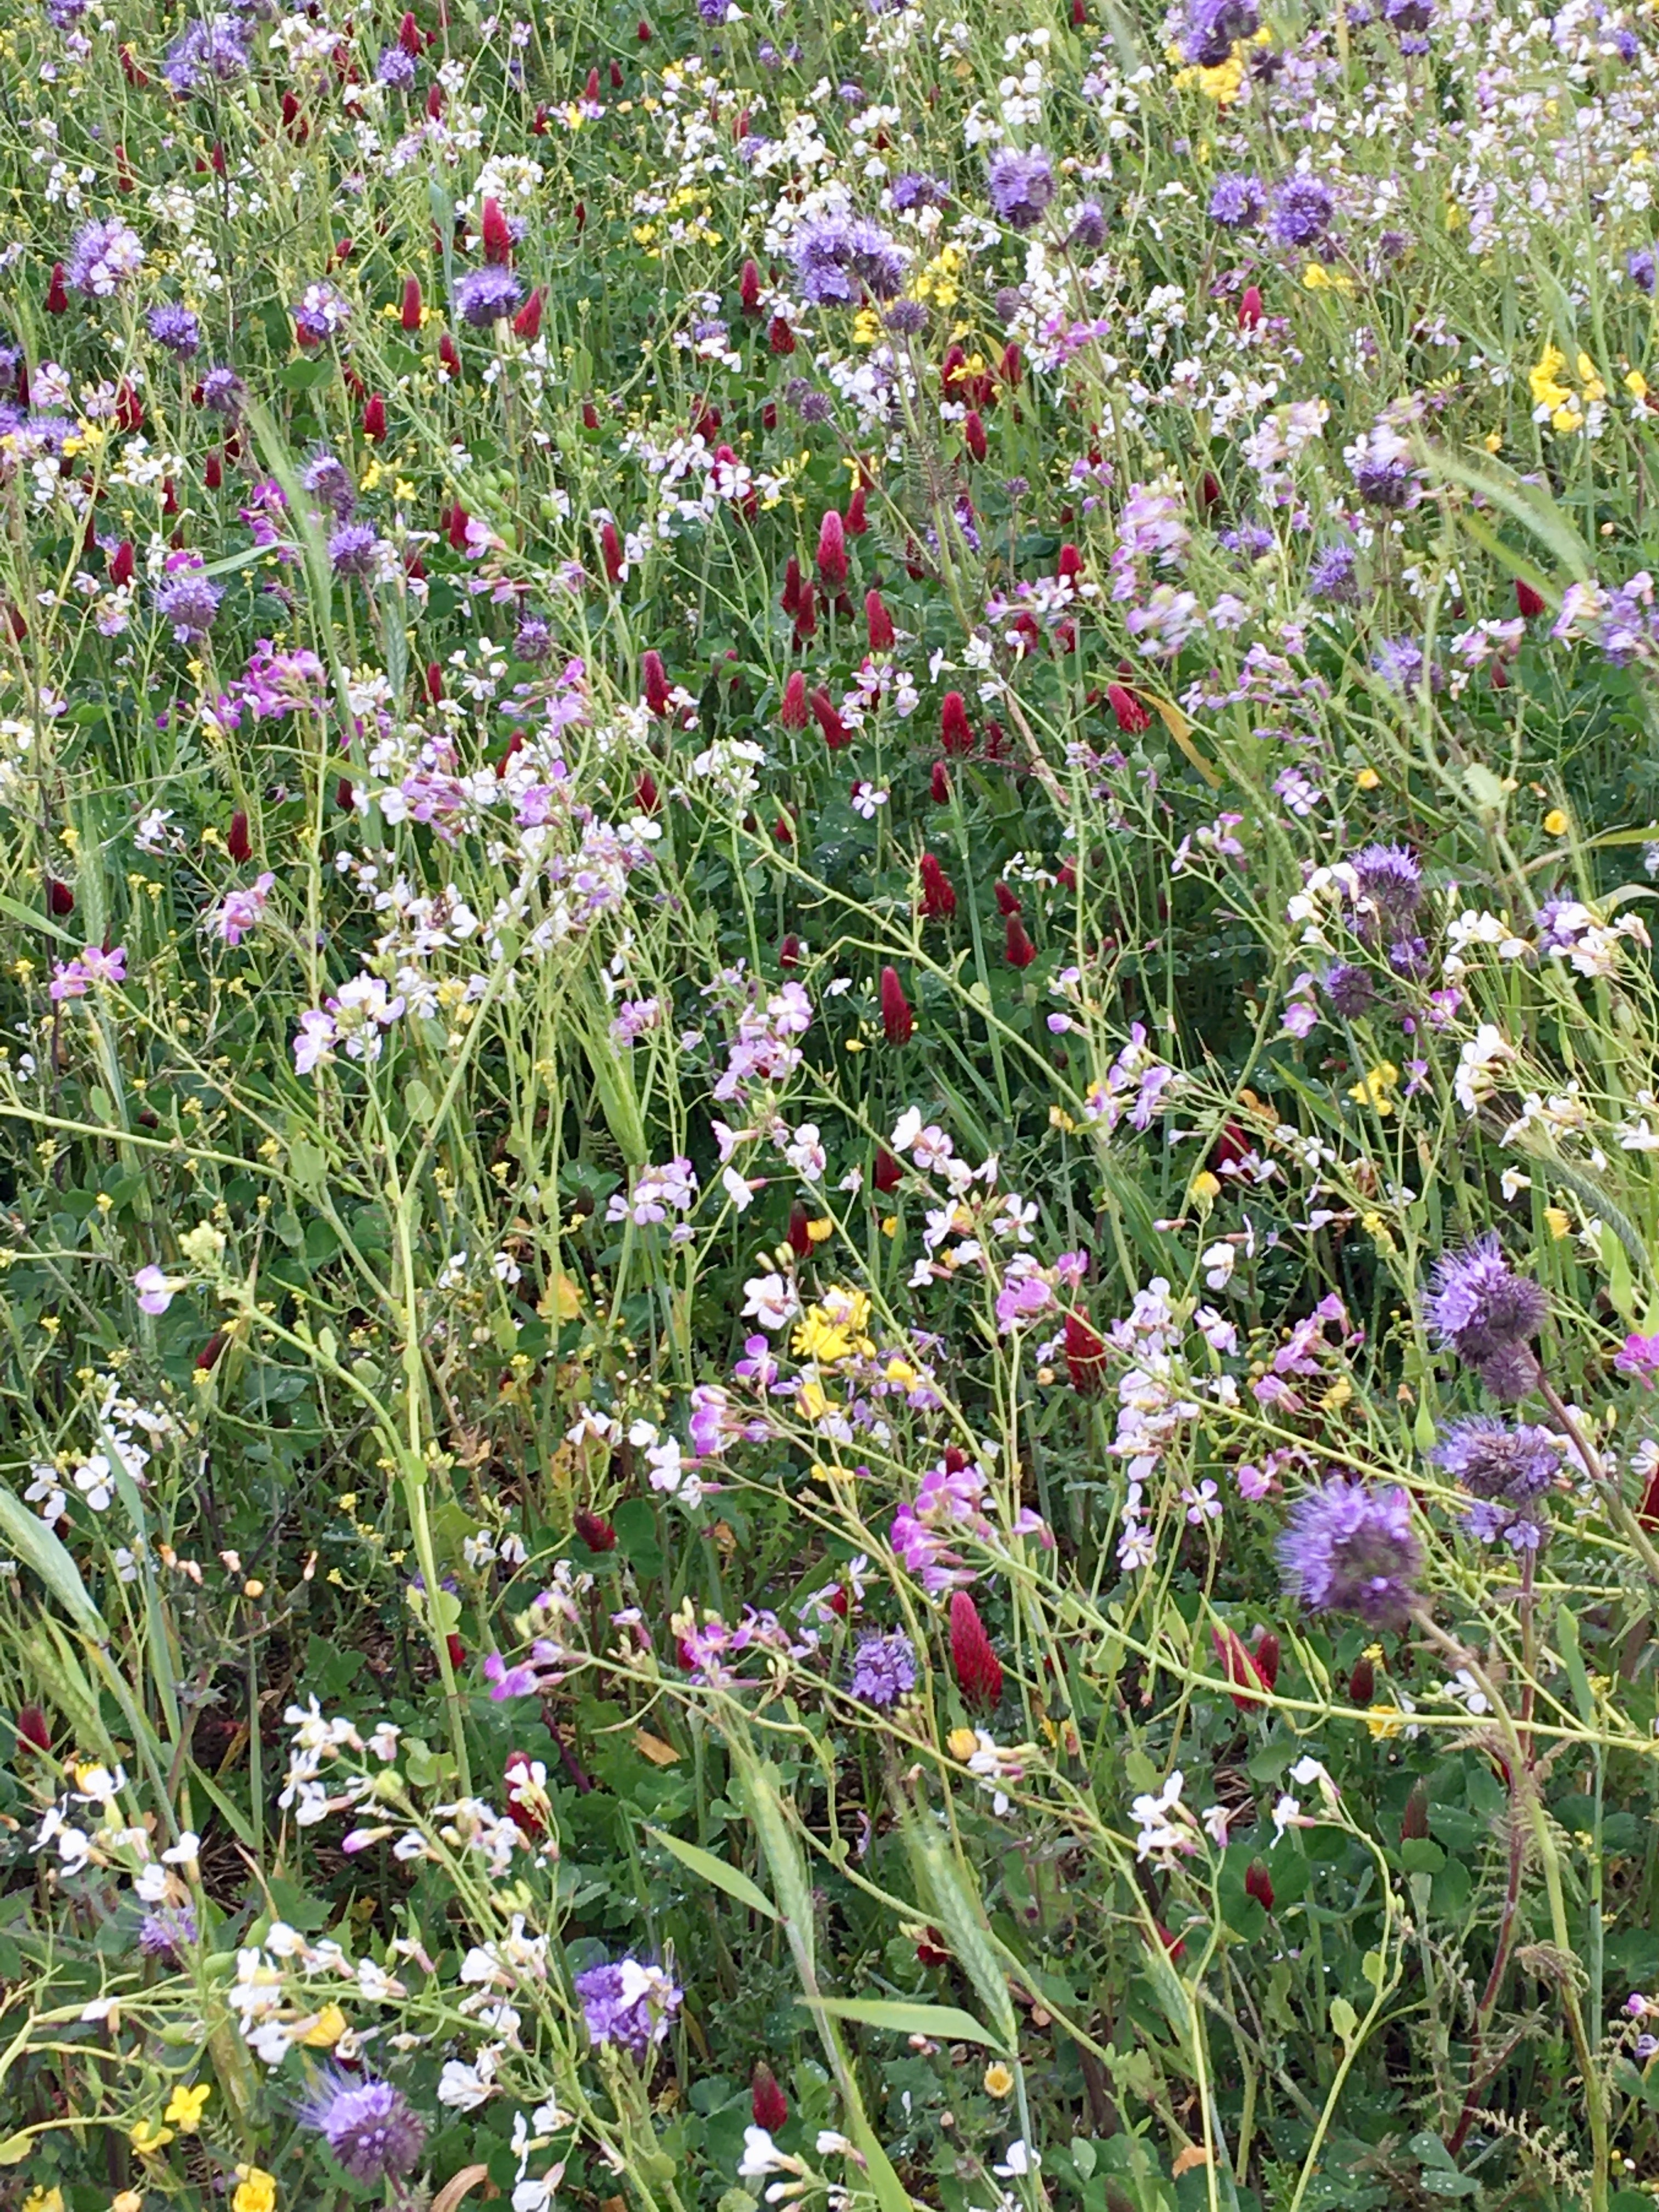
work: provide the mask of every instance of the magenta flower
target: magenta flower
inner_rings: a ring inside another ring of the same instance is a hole
[[[120,946],[107,953],[98,946],[88,945],[79,957],[67,963],[54,963],[53,979],[50,986],[50,997],[56,1001],[84,997],[94,983],[118,984],[125,981],[126,947]]]
[[[1644,1388],[1652,1389],[1656,1374],[1659,1374],[1659,1333],[1647,1335],[1631,1333],[1615,1356],[1613,1364],[1618,1372],[1641,1381]]]
[[[132,1281],[141,1310],[153,1316],[160,1316],[167,1310],[173,1295],[173,1286],[158,1266],[149,1265],[137,1271]]]
[[[212,918],[212,926],[225,944],[233,948],[240,945],[244,936],[256,927],[262,919],[275,876],[270,871],[263,872],[252,886],[229,892]]]

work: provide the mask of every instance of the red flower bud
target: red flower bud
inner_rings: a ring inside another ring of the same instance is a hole
[[[1120,684],[1115,682],[1108,686],[1107,697],[1120,731],[1130,735],[1139,734],[1149,726],[1152,718],[1151,713],[1133,693]]]
[[[999,366],[999,372],[1002,381],[1011,389],[1018,389],[1022,381],[1024,366],[1022,351],[1017,341],[1011,340],[1006,344]]]
[[[933,803],[939,805],[948,805],[951,796],[951,790],[948,770],[945,762],[941,760],[934,762],[930,775],[930,796]]]
[[[72,890],[67,884],[55,878],[48,877],[46,884],[48,911],[53,916],[60,919],[66,917],[74,911],[76,902]]]
[[[379,443],[386,438],[387,425],[386,411],[384,398],[377,392],[370,396],[364,406],[362,421],[364,437],[371,442]]]
[[[775,316],[769,327],[769,342],[770,350],[775,356],[791,356],[796,349],[795,337],[787,320],[782,316]]]
[[[1362,1709],[1370,1705],[1375,1695],[1375,1669],[1373,1662],[1363,1655],[1355,1663],[1349,1678],[1348,1692],[1351,1704]]]
[[[796,934],[789,933],[783,937],[779,945],[778,957],[780,968],[787,973],[791,972],[799,965],[803,950],[801,941]]]
[[[623,88],[624,81],[623,74],[620,64],[613,58],[609,65],[610,82],[613,90],[619,90]]]
[[[1262,319],[1263,307],[1262,296],[1259,288],[1253,284],[1246,288],[1241,297],[1237,312],[1237,320],[1241,329],[1254,330]]]
[[[445,106],[445,96],[441,85],[435,80],[429,88],[425,105],[426,112],[428,118],[435,121],[441,118]]]
[[[223,472],[222,453],[216,449],[208,453],[204,466],[204,482],[205,489],[215,492],[222,487]]]
[[[839,592],[846,583],[848,569],[842,519],[839,512],[831,508],[822,517],[816,560],[817,573],[827,592]]]
[[[641,771],[636,781],[635,792],[635,801],[641,811],[648,816],[653,816],[658,811],[659,805],[659,789],[654,778],[648,769]]]
[[[1084,0],[1072,0],[1071,15],[1071,22],[1073,28],[1081,29],[1085,27],[1087,20]]]
[[[789,2106],[771,2069],[763,2063],[757,2063],[754,2069],[751,2085],[751,2114],[756,2126],[774,2136],[787,2124],[789,2115]]]
[[[850,743],[850,736],[832,702],[826,689],[820,686],[811,694],[810,703],[811,712],[818,724],[828,748],[832,751],[842,749]]]
[[[1225,1124],[1212,1149],[1210,1164],[1213,1170],[1218,1172],[1239,1166],[1249,1155],[1252,1148],[1247,1132],[1236,1121],[1231,1121]]]
[[[1270,1692],[1274,1688],[1280,1663],[1281,1649],[1279,1638],[1271,1631],[1264,1630],[1259,1637],[1253,1656],[1253,1662],[1264,1686]]]
[[[1036,950],[1018,914],[1010,914],[1006,920],[1005,937],[1005,957],[1008,964],[1020,969],[1029,967],[1036,957]]]
[[[933,854],[924,854],[919,865],[922,894],[920,910],[923,918],[928,920],[949,920],[957,911],[957,895],[939,861]]]
[[[413,58],[417,58],[424,49],[425,40],[412,13],[406,11],[402,17],[398,35],[398,44],[404,53]]]
[[[462,1640],[459,1635],[452,1632],[447,1636],[446,1642],[452,1668],[458,1671],[464,1668],[466,1662],[466,1650]]]
[[[252,858],[252,849],[250,838],[248,819],[246,811],[239,809],[233,812],[227,838],[227,849],[230,858],[238,864],[245,864]]]
[[[1000,878],[994,884],[994,895],[1000,911],[1005,917],[1020,913],[1022,909],[1021,902],[1006,882]]]
[[[597,430],[599,427],[598,413],[594,404],[591,400],[583,402],[582,418],[584,428],[590,431]]]
[[[910,1040],[914,1029],[914,1017],[896,969],[889,964],[882,969],[880,980],[880,1001],[884,1036],[890,1045],[900,1048]]]
[[[946,398],[953,399],[959,396],[961,388],[967,377],[967,356],[960,343],[954,343],[948,348],[941,363],[940,377],[942,391]]]
[[[575,1532],[590,1552],[598,1554],[608,1553],[616,1548],[617,1540],[616,1529],[610,1520],[585,1509],[575,1513],[574,1522]]]
[[[1212,1628],[1212,1643],[1228,1682],[1235,1686],[1230,1693],[1237,1708],[1248,1712],[1260,1703],[1260,1692],[1272,1686],[1266,1682],[1255,1662],[1233,1629]]]
[[[966,755],[972,750],[974,743],[973,734],[969,724],[963,694],[953,690],[945,694],[941,707],[941,744],[946,755]]]
[[[785,583],[780,602],[781,611],[793,619],[799,611],[803,585],[799,559],[792,555],[787,562]]]
[[[444,696],[444,689],[441,666],[437,661],[428,663],[424,676],[424,686],[428,704],[438,704]]]
[[[642,17],[638,22],[636,27],[636,36],[638,42],[643,45],[650,43],[653,36],[651,25]]]
[[[111,584],[118,588],[131,581],[135,573],[136,562],[133,546],[131,542],[124,540],[118,545],[108,563],[108,574]]]
[[[953,1592],[950,1607],[950,1633],[951,1658],[958,1686],[966,1704],[988,1711],[994,1710],[1000,1700],[1003,1681],[1002,1668],[971,1596],[963,1589]]]
[[[53,264],[45,305],[46,313],[55,315],[61,315],[66,312],[68,304],[64,264],[59,262]]]
[[[646,702],[650,712],[659,718],[670,713],[670,691],[661,656],[655,649],[647,649],[642,656],[641,671]]]
[[[817,628],[815,586],[808,580],[801,584],[794,620],[794,629],[797,643],[804,645],[815,635]]]
[[[458,500],[448,512],[447,525],[447,541],[452,549],[457,551],[463,551],[466,546],[468,525],[471,519],[463,505]]]
[[[405,280],[403,290],[400,313],[401,328],[407,333],[417,333],[422,327],[422,289],[418,279],[412,276]]]
[[[481,222],[482,241],[487,262],[496,266],[510,261],[513,243],[510,229],[498,202],[494,197],[486,197],[483,203]]]
[[[196,1355],[193,1365],[198,1371],[210,1372],[216,1366],[228,1345],[228,1338],[226,1331],[219,1330],[212,1334]]]
[[[123,72],[131,84],[137,89],[147,88],[150,81],[146,74],[137,64],[130,44],[124,44],[118,50],[118,58]]]
[[[878,1192],[885,1194],[896,1188],[902,1180],[904,1171],[902,1164],[887,1149],[878,1147],[872,1179]]]
[[[744,260],[740,276],[739,294],[742,312],[747,316],[757,316],[760,312],[761,280],[758,267],[753,258]]]
[[[782,726],[789,729],[805,729],[810,718],[805,675],[798,670],[791,672],[786,681],[780,716]]]
[[[1531,619],[1547,611],[1547,602],[1538,592],[1523,580],[1517,577],[1515,580],[1515,595],[1519,612],[1523,618]]]
[[[987,437],[982,418],[977,410],[969,410],[964,420],[963,426],[964,440],[972,459],[976,462],[982,462],[986,459],[988,448]]]
[[[42,1753],[50,1752],[52,1741],[50,1728],[44,1711],[36,1705],[26,1705],[19,1709],[15,1725],[19,1741]]]
[[[526,343],[533,343],[539,335],[543,314],[544,295],[541,288],[535,287],[512,320],[512,328],[514,335]]]
[[[1260,1859],[1251,1862],[1246,1872],[1243,1887],[1247,1894],[1256,1901],[1266,1912],[1272,1913],[1274,1905],[1274,1891],[1267,1869]]]
[[[579,235],[585,231],[587,217],[585,202],[578,200],[574,211],[575,229]]]
[[[787,1221],[786,1237],[790,1249],[799,1257],[807,1256],[812,1249],[812,1242],[810,1233],[810,1217],[804,1203],[797,1200],[792,1206]]]
[[[1067,1312],[1064,1332],[1064,1355],[1071,1386],[1081,1395],[1093,1395],[1103,1388],[1105,1377],[1105,1341],[1088,1321],[1077,1313]]]
[[[1401,1841],[1426,1839],[1429,1835],[1429,1798],[1426,1781],[1420,1776],[1413,1785],[1401,1824],[1400,1835]]]
[[[441,363],[452,379],[459,380],[462,374],[462,365],[454,338],[451,333],[445,331],[440,338],[438,351]]]
[[[1061,545],[1058,557],[1056,573],[1060,580],[1073,580],[1082,573],[1083,564],[1081,554],[1076,544],[1067,542]]]
[[[600,80],[599,69],[596,65],[590,68],[585,88],[585,97],[587,101],[595,103],[599,102],[600,93]]]
[[[866,489],[861,482],[853,489],[845,520],[846,532],[848,536],[860,537],[866,533],[868,526],[866,508]]]
[[[869,647],[872,652],[891,650],[896,643],[896,632],[891,618],[878,590],[872,588],[866,592],[865,603]]]

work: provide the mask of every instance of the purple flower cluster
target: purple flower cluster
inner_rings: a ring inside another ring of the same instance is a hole
[[[143,246],[136,234],[118,218],[88,222],[76,234],[65,267],[65,280],[70,288],[88,298],[109,297],[118,293],[140,272],[144,258]]]
[[[198,1942],[199,1932],[194,1908],[187,1903],[180,1905],[161,1905],[145,1912],[139,1925],[137,1941],[141,1954],[176,1969],[182,1965],[186,1948]]]
[[[509,267],[495,264],[488,264],[464,274],[455,284],[455,305],[459,316],[471,328],[485,330],[499,320],[511,318],[522,304],[526,295],[522,281]]]
[[[653,2045],[663,2042],[680,2007],[684,1992],[660,1967],[628,1958],[590,1967],[574,1978],[574,1990],[582,2004],[587,2034],[595,2047],[612,2046],[643,2064]]]
[[[1553,1485],[1560,1462],[1561,1441],[1549,1431],[1535,1425],[1508,1424],[1495,1415],[1476,1415],[1449,1428],[1434,1451],[1434,1459],[1475,1501],[1464,1518],[1464,1528],[1483,1543],[1503,1540],[1517,1550],[1536,1550],[1543,1540],[1547,1525],[1539,1504]]]
[[[1531,1346],[1547,1317],[1547,1298],[1538,1283],[1515,1272],[1504,1257],[1496,1233],[1489,1233],[1460,1252],[1444,1255],[1437,1266],[1432,1292],[1426,1303],[1427,1320],[1443,1344],[1475,1371],[1492,1395],[1505,1403],[1524,1397],[1537,1382],[1539,1368]]]
[[[915,1687],[919,1675],[915,1650],[908,1637],[901,1632],[869,1633],[860,1639],[854,1654],[849,1683],[852,1696],[884,1711],[895,1705]]]
[[[386,2081],[356,2079],[330,2067],[297,2110],[300,2122],[322,2136],[331,2155],[352,2179],[368,2184],[406,2176],[415,2169],[426,2140],[427,2124],[401,2092]]]
[[[1324,185],[1310,175],[1297,174],[1284,181],[1274,196],[1268,224],[1271,238],[1283,249],[1309,248],[1324,239],[1336,212],[1333,195]]]
[[[199,645],[209,636],[223,597],[223,590],[205,575],[200,555],[186,551],[168,556],[168,576],[156,589],[153,599],[158,615],[173,628],[174,637],[181,645]]]
[[[907,264],[904,250],[876,224],[865,218],[842,213],[805,223],[795,231],[789,250],[803,295],[812,306],[858,305],[866,295],[880,301],[894,299],[902,286]]]
[[[201,336],[199,322],[193,313],[176,303],[166,302],[153,307],[147,312],[147,325],[152,339],[180,362],[190,361],[199,349]]]
[[[1012,148],[1002,148],[992,157],[988,172],[988,191],[994,215],[1018,232],[1035,227],[1054,197],[1054,178],[1048,155],[1039,147],[1023,153]]]
[[[249,27],[246,20],[234,14],[222,14],[191,22],[168,51],[162,71],[173,92],[180,97],[196,92],[206,82],[230,83],[243,75],[250,66]]]
[[[1180,41],[1183,58],[1193,66],[1214,69],[1227,62],[1237,42],[1252,38],[1260,26],[1260,14],[1253,0],[1192,0]]]
[[[1410,1494],[1398,1485],[1381,1491],[1338,1475],[1298,1500],[1279,1541],[1279,1555],[1286,1588],[1312,1610],[1353,1613],[1375,1628],[1401,1627],[1413,1612],[1423,1565],[1422,1548],[1412,1528]]]

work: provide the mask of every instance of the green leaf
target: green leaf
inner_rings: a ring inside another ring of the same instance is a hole
[[[1329,2014],[1332,2027],[1346,2045],[1355,2041],[1358,2026],[1358,2016],[1352,2004],[1346,1998],[1339,1996],[1330,2000]]]
[[[11,1491],[0,1485],[0,1537],[45,1584],[83,1632],[100,1643],[108,1642],[108,1631],[86,1589],[77,1566],[60,1540]]]
[[[1588,1725],[1595,1719],[1595,1701],[1581,1649],[1577,1620],[1565,1602],[1558,1607],[1555,1623],[1557,1641],[1579,1717]]]
[[[676,1838],[663,1830],[647,1826],[645,1832],[697,1876],[767,1918],[780,1919],[778,1910],[749,1876],[728,1866],[707,1850]]]
[[[796,1999],[798,2003],[854,2023],[907,2035],[921,2035],[939,2041],[968,2041],[996,2050],[1003,2047],[994,2034],[965,2011],[957,2007],[916,2002],[818,1997]]]
[[[1559,563],[1577,581],[1589,580],[1593,567],[1583,541],[1548,493],[1539,485],[1523,482],[1517,475],[1495,462],[1480,468],[1455,458],[1442,449],[1424,449],[1419,456],[1429,471],[1477,495],[1512,518],[1548,548]]]

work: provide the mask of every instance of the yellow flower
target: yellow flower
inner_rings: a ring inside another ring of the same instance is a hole
[[[1638,401],[1646,398],[1648,389],[1646,380],[1640,371],[1633,369],[1626,374],[1623,380],[1625,387]]]
[[[1571,1233],[1571,1224],[1570,1217],[1564,1209],[1553,1206],[1544,1208],[1544,1217],[1553,1238],[1558,1241],[1564,1239]]]
[[[1367,1073],[1361,1083],[1351,1088],[1347,1095],[1358,1103],[1370,1105],[1380,1115],[1394,1112],[1394,1103],[1384,1094],[1399,1080],[1399,1070],[1394,1063],[1385,1060]]]
[[[1399,1707],[1388,1704],[1373,1705],[1364,1715],[1368,1729],[1375,1740],[1384,1741],[1398,1735],[1403,1724],[1405,1717]]]
[[[1558,348],[1547,343],[1539,360],[1528,378],[1534,406],[1547,406],[1553,410],[1567,404],[1572,397],[1570,390],[1556,380],[1557,372],[1565,366],[1565,356]]]
[[[816,1421],[830,1409],[831,1402],[821,1384],[815,1381],[803,1382],[797,1397],[797,1409],[805,1419]]]
[[[137,2123],[130,2131],[130,2140],[133,2147],[141,2155],[147,2156],[157,2153],[173,2139],[173,2130],[150,2121],[143,2120]]]
[[[958,1728],[950,1733],[946,1740],[946,1747],[952,1758],[963,1763],[974,1755],[978,1748],[978,1740],[975,1730],[966,1728]]]
[[[251,2165],[238,2165],[235,2172],[239,2185],[234,2192],[232,2202],[233,2212],[274,2212],[276,2198],[275,2178],[268,2172]]]
[[[64,2201],[61,2190],[54,2186],[49,2190],[37,2186],[24,2201],[22,2212],[64,2212]]]
[[[1592,360],[1586,353],[1580,351],[1577,357],[1577,372],[1586,400],[1594,401],[1606,397],[1606,386],[1599,377]]]
[[[879,317],[872,308],[864,307],[859,310],[854,319],[853,331],[854,342],[859,345],[867,347],[875,345],[880,337],[882,326]]]
[[[1542,826],[1546,833],[1553,836],[1564,836],[1569,828],[1569,818],[1565,811],[1558,807],[1551,809],[1543,818]]]
[[[994,2061],[987,2067],[983,2078],[983,2087],[988,2094],[999,2098],[1006,2097],[1014,2087],[1014,2077],[1010,2069],[1000,2061]]]
[[[807,1224],[807,1232],[810,1241],[815,1244],[821,1243],[828,1240],[834,1233],[834,1223],[831,1218],[810,1219]]]
[[[199,2083],[193,2085],[181,2085],[175,2088],[164,2112],[164,2119],[175,2124],[182,2134],[196,2133],[199,2126],[204,2108],[212,2094],[212,2083]]]
[[[338,2005],[330,2002],[322,2008],[310,2028],[300,2039],[306,2048],[331,2049],[346,2032],[348,2022]]]
[[[139,2191],[129,2189],[122,2191],[112,2200],[110,2212],[142,2212],[143,2197]]]
[[[1352,294],[1355,289],[1354,281],[1344,272],[1328,269],[1318,262],[1310,262],[1304,270],[1302,280],[1304,288],[1310,291],[1329,290],[1343,294]]]
[[[1220,1192],[1221,1185],[1218,1178],[1207,1170],[1200,1170],[1193,1179],[1190,1190],[1195,1200],[1206,1204],[1212,1203]]]

